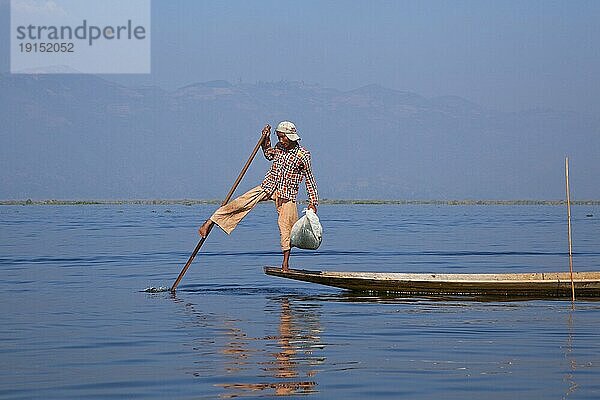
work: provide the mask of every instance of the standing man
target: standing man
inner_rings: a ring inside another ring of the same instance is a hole
[[[278,223],[283,254],[282,270],[286,272],[289,268],[290,244],[290,237],[292,226],[298,219],[298,213],[296,203],[299,185],[304,178],[309,201],[309,208],[317,213],[318,197],[317,186],[312,172],[310,152],[298,143],[300,139],[294,124],[288,121],[283,121],[278,124],[276,131],[278,142],[275,147],[271,147],[270,132],[270,126],[266,125],[261,132],[264,137],[262,148],[265,158],[273,162],[262,183],[218,209],[214,213],[198,230],[201,237],[206,237],[211,226],[215,223],[226,233],[230,234],[240,221],[261,201],[274,200],[278,214]]]

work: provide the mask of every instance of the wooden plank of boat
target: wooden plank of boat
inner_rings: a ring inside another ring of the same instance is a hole
[[[284,272],[278,267],[267,266],[264,270],[266,274],[281,277],[357,291],[380,292],[419,295],[425,294],[450,295],[483,295],[516,296],[570,297],[571,293],[570,273],[566,272],[481,274],[396,273],[315,271],[292,269]],[[600,271],[593,272],[575,272],[573,276],[576,295],[582,297],[600,297]]]

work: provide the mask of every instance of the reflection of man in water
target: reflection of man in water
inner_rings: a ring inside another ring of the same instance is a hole
[[[297,372],[294,368],[296,363],[292,358],[296,353],[296,349],[290,344],[290,340],[293,338],[292,323],[292,317],[288,298],[283,298],[281,301],[281,309],[279,331],[278,344],[280,345],[281,351],[274,354],[276,358],[278,367],[275,376],[279,378],[289,378],[298,376]]]
[[[266,371],[278,380],[272,383],[256,383],[222,384],[216,385],[232,391],[221,396],[225,398],[236,397],[247,391],[253,392],[260,390],[274,389],[274,394],[278,396],[296,394],[306,394],[315,393],[317,383],[312,381],[282,381],[282,379],[296,378],[301,375],[300,370],[309,367],[305,377],[313,377],[317,372],[313,367],[322,363],[324,359],[312,357],[312,349],[317,348],[320,338],[315,334],[320,331],[315,315],[309,311],[294,314],[288,298],[281,298],[280,303],[281,308],[279,324],[279,335],[274,337],[267,337],[266,340],[276,340],[280,351],[270,354],[276,358],[271,361],[257,363]],[[250,362],[250,357],[253,351],[243,346],[250,344],[249,339],[240,329],[232,328],[228,336],[234,340],[225,347],[224,353],[235,358],[235,364],[243,364],[247,367]]]
[[[319,337],[314,335],[315,331],[319,331],[318,327],[310,323],[312,319],[308,321],[301,321],[309,323],[300,325],[294,318],[294,314],[288,298],[282,298],[280,301],[281,308],[279,330],[279,335],[277,341],[281,351],[273,354],[276,359],[276,368],[271,368],[274,372],[274,376],[278,378],[295,378],[299,376],[299,369],[303,367],[316,365],[321,363],[321,360],[311,357],[313,349],[319,340]],[[275,395],[287,395],[297,393],[305,394],[315,392],[316,382],[307,381],[303,382],[284,382],[276,384],[275,391]],[[305,372],[308,378],[317,374],[316,370],[311,369]]]

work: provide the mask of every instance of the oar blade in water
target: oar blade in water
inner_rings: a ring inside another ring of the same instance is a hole
[[[143,290],[143,292],[152,293],[156,293],[169,291],[169,288],[160,286],[161,287],[149,287]]]

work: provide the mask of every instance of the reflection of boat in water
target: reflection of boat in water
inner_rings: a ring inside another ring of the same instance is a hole
[[[467,295],[520,296],[541,298],[550,297],[571,297],[571,289],[570,272],[533,273],[470,274],[394,273],[368,272],[349,272],[315,271],[290,269],[284,272],[278,267],[267,267],[265,269],[265,274],[270,275],[357,291],[368,292],[394,293],[406,295]],[[574,272],[573,276],[575,292],[579,297],[600,297],[600,272]]]

